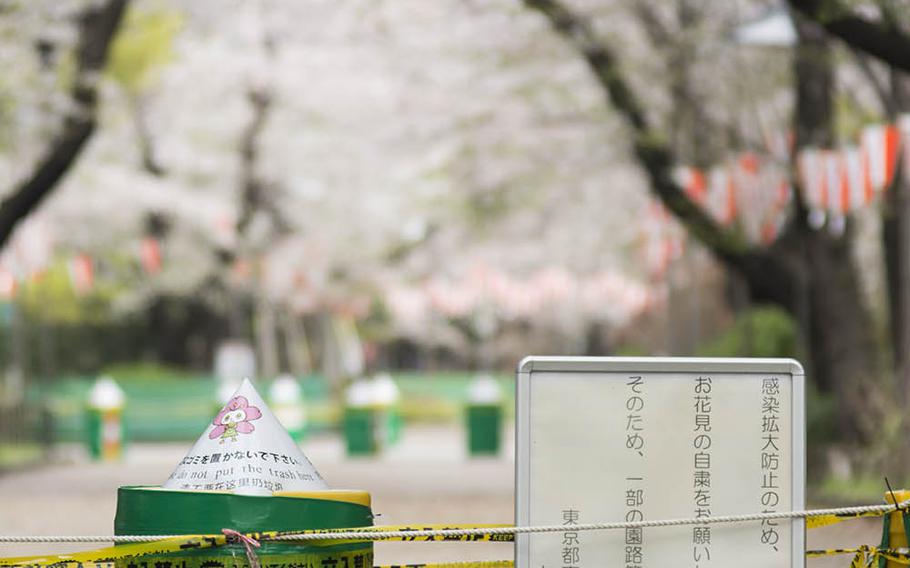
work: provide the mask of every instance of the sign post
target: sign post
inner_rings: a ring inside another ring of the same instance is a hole
[[[572,525],[591,523],[710,517],[761,512],[783,512],[805,508],[805,468],[804,373],[799,363],[791,359],[605,358],[532,357],[521,362],[517,375],[516,523],[520,525],[565,525],[565,532],[521,535],[516,539],[516,568],[575,568],[600,567],[643,568],[667,566],[762,568],[770,566],[802,568],[805,564],[804,521],[800,519],[576,532]]]

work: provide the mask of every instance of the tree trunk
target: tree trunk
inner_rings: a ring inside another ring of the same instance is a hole
[[[154,142],[154,137],[148,124],[147,118],[145,101],[142,95],[138,94],[136,95],[130,95],[128,102],[134,123],[141,159],[141,163],[144,170],[154,176],[161,177],[165,175],[166,171],[159,161],[156,152]]]
[[[796,90],[796,106],[794,118],[797,148],[812,146],[826,148],[833,146],[834,76],[830,41],[821,27],[801,17],[795,17],[794,20],[799,40],[794,56],[793,71]]]
[[[907,313],[906,293],[910,284],[910,261],[907,244],[910,243],[910,227],[907,221],[909,204],[907,183],[899,180],[886,197],[886,206],[882,208],[882,239],[890,319],[889,329],[892,346],[894,367],[899,373],[904,366],[910,352],[906,340],[910,335],[910,318]]]
[[[882,236],[890,319],[890,337],[892,341],[893,366],[897,387],[897,398],[904,408],[910,400],[910,300],[907,296],[910,292],[910,182],[906,172],[909,165],[905,161],[906,152],[901,151],[894,182],[885,195],[886,206],[882,208]],[[889,119],[895,120],[897,112],[905,112],[910,108],[910,77],[892,68],[891,75],[890,109],[897,111],[889,113]],[[901,424],[898,436],[899,449],[893,457],[892,465],[904,470],[910,462],[910,417],[901,412]]]
[[[910,389],[910,377],[903,372],[910,356],[910,303],[907,298],[910,288],[910,184],[908,180],[907,169],[910,164],[906,164],[903,157],[907,152],[902,152],[898,164],[894,182],[884,196],[886,206],[882,208],[882,234],[888,296],[891,319],[890,326],[895,370],[898,372],[904,394]],[[891,70],[890,100],[886,107],[893,110],[888,117],[891,121],[896,120],[898,113],[910,111],[910,77],[896,70]]]
[[[826,29],[829,33],[839,38],[851,46],[883,61],[895,68],[910,72],[910,35],[886,21],[871,20],[862,12],[862,8],[856,9],[851,7],[851,2],[837,3],[826,0],[787,0],[790,6]]]
[[[811,359],[809,375],[821,392],[833,394],[838,419],[835,425],[839,440],[856,449],[869,444],[876,439],[885,407],[878,354],[869,312],[864,303],[858,272],[852,258],[852,231],[850,225],[841,236],[831,235],[826,226],[817,230],[808,226],[803,199],[798,200],[794,230],[798,233],[802,255],[796,269],[800,279],[796,304],[790,311],[800,319]],[[821,26],[797,16],[795,22],[800,42],[793,61],[797,95],[795,121],[797,148],[809,146],[829,147],[833,145],[833,107],[834,79],[830,41]]]
[[[857,449],[879,438],[886,405],[886,396],[882,389],[881,370],[869,312],[864,304],[857,272],[852,261],[849,240],[842,238],[834,238],[822,231],[813,231],[807,228],[806,241],[806,261],[809,275],[806,298],[809,317],[809,344],[811,355],[811,377],[821,391],[833,394],[837,419],[835,426],[839,440]]]
[[[270,380],[275,378],[279,372],[279,360],[274,307],[269,300],[265,298],[265,292],[261,289],[256,303],[255,328],[256,342],[259,354],[259,360],[260,375]]]
[[[308,375],[313,371],[312,359],[309,347],[308,338],[303,319],[289,310],[284,310],[280,316],[286,344],[286,348],[291,372],[298,377]]]
[[[897,173],[899,179],[895,182],[886,198],[888,203],[883,212],[883,237],[890,312],[890,328],[892,343],[893,365],[897,388],[897,399],[901,408],[906,408],[910,400],[910,303],[907,296],[910,291],[910,185],[902,171],[909,165],[901,163]],[[910,465],[910,416],[902,411],[897,443],[898,448],[890,465],[905,473]]]

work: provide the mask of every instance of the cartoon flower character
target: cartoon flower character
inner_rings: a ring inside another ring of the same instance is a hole
[[[250,406],[248,400],[242,396],[234,396],[212,421],[215,426],[209,434],[209,438],[213,440],[220,437],[219,443],[223,444],[228,438],[236,442],[238,433],[252,433],[255,428],[249,421],[259,419],[262,415],[261,411],[255,406]]]

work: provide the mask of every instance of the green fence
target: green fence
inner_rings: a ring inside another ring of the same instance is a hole
[[[10,403],[0,400],[0,472],[40,462],[45,458],[53,443],[53,430],[52,417],[43,405],[24,402]]]
[[[423,421],[462,421],[463,412],[468,396],[468,389],[476,374],[465,372],[443,372],[429,373],[410,372],[392,374],[401,392],[401,413],[406,422]],[[503,395],[503,407],[506,417],[511,418],[515,412],[513,403],[515,388],[513,376],[505,374],[493,376],[500,385]]]
[[[127,437],[132,441],[176,441],[193,440],[198,437],[218,410],[216,381],[211,377],[200,376],[170,377],[131,377],[114,377],[125,393],[127,402],[123,416]],[[401,414],[406,422],[424,421],[449,422],[460,421],[469,385],[474,376],[469,373],[401,373],[393,375],[401,392]],[[84,408],[94,377],[67,377],[32,385],[27,398],[34,404],[46,405],[53,419],[53,437],[58,441],[82,441],[85,424]],[[310,431],[339,428],[342,414],[341,408],[332,401],[328,382],[321,376],[311,376],[301,380]],[[498,377],[507,398],[504,402],[505,411],[511,412],[510,398],[514,392],[513,380],[506,375]],[[267,384],[262,386],[261,394],[267,395]]]

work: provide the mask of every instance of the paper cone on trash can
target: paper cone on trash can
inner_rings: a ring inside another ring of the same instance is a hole
[[[249,380],[244,380],[225,406],[214,418],[162,487],[168,489],[225,491],[247,495],[271,495],[275,492],[293,492],[324,491],[329,488],[319,473],[273,414]]]
[[[369,493],[357,490],[330,490],[314,467],[293,441],[249,381],[245,380],[211,422],[162,487],[124,486],[119,488],[115,521],[115,535],[199,535],[220,534],[225,528],[244,533],[267,531],[298,531],[372,526],[373,520]],[[373,542],[343,542],[337,544],[265,541],[255,549],[261,566],[373,566]],[[173,552],[150,553],[142,557],[141,565],[198,568],[210,566],[248,566],[242,559],[249,551],[249,544],[231,543],[212,549],[188,548]]]

